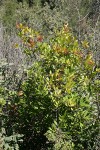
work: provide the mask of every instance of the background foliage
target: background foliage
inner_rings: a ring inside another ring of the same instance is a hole
[[[76,1],[72,0],[71,1],[47,0],[5,0],[0,0],[0,42],[2,43],[0,46],[0,103],[1,131],[0,140],[2,149],[19,149],[23,150],[25,149],[30,150],[34,149],[38,150],[47,149],[57,150],[62,149],[74,150],[81,149],[92,150],[90,149],[98,150],[100,146],[99,139],[99,127],[100,97],[99,93],[100,89],[99,84],[100,63],[99,50],[100,46],[99,37],[99,31],[100,17],[99,13],[100,7],[100,2],[97,0],[80,0]],[[71,29],[67,26],[71,26]]]

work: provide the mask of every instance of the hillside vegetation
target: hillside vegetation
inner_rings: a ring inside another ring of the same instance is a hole
[[[100,38],[99,34],[100,22],[100,4],[99,0],[32,0],[1,0],[0,3],[0,149],[3,150],[100,150],[100,93]]]

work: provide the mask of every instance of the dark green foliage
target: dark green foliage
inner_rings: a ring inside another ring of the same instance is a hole
[[[93,17],[97,17],[96,18],[99,16],[100,10],[100,1],[96,0],[93,0],[91,3],[90,14],[89,12],[89,17],[93,19]]]
[[[8,111],[7,118],[7,122],[5,122],[7,128],[5,127],[7,136],[8,135],[12,135],[12,132],[13,130],[18,133],[24,135],[23,140],[24,141],[22,144],[19,142],[18,141],[20,149],[34,149],[39,150],[43,147],[45,148],[49,145],[47,144],[46,143],[47,139],[44,135],[50,126],[53,121],[54,118],[53,113],[53,107],[54,107],[48,95],[45,95],[45,97],[41,91],[41,93],[37,93],[39,92],[35,90],[35,86],[37,86],[33,83],[37,82],[34,79],[34,74],[33,77],[29,78],[25,83],[22,89],[23,89],[25,96],[20,96],[21,91],[19,91],[18,96],[14,99],[13,97],[13,102],[12,104],[7,106]],[[9,125],[10,131],[8,128]],[[39,80],[38,78],[37,80]]]

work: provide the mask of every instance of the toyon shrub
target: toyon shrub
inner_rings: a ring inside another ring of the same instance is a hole
[[[98,142],[99,132],[99,124],[97,112],[98,109],[96,104],[98,91],[98,80],[96,77],[98,73],[99,68],[94,69],[95,65],[91,51],[86,55],[82,51],[78,43],[78,40],[74,37],[69,28],[68,25],[63,27],[60,31],[56,31],[56,36],[48,42],[46,42],[41,34],[34,30],[21,24],[16,24],[17,30],[22,42],[22,46],[23,52],[31,58],[33,54],[37,54],[39,58],[32,62],[34,63],[27,70],[27,78],[21,83],[20,88],[17,93],[13,95],[11,100],[7,107],[8,112],[7,117],[4,122],[6,129],[11,135],[11,131],[22,135],[23,142],[18,142],[20,150],[40,150],[44,149],[65,150],[79,150],[77,149],[86,150],[94,150],[99,148]],[[10,123],[10,129],[7,127]]]

